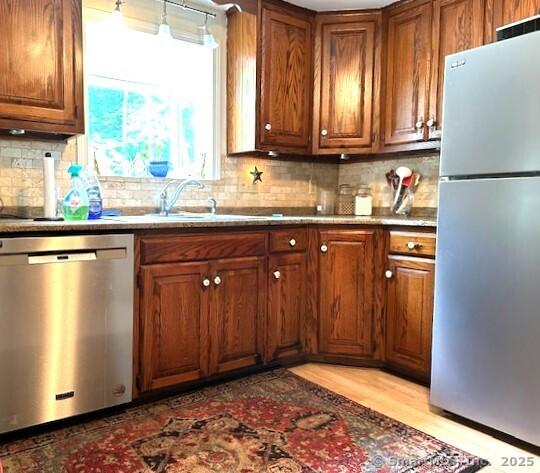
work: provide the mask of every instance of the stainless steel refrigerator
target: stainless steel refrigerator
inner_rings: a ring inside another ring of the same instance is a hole
[[[441,152],[438,231],[431,401],[433,405],[494,428],[536,445],[540,445],[540,32],[534,32],[448,57],[446,63],[444,101],[444,127]]]

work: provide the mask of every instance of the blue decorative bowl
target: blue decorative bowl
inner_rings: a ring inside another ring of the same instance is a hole
[[[170,169],[170,163],[167,161],[151,161],[149,164],[149,171],[152,176],[160,178],[165,178],[167,175]]]

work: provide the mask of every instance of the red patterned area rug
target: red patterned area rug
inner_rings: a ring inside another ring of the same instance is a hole
[[[367,408],[297,376],[286,370],[280,369],[204,389],[143,406],[129,409],[118,415],[0,446],[0,460],[6,473],[125,473],[176,472],[197,473],[209,472],[328,473],[370,472],[385,473],[472,473],[487,465],[486,461],[450,446],[428,435]]]

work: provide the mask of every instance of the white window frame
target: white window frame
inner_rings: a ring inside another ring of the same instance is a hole
[[[219,46],[213,51],[214,69],[214,76],[213,80],[214,96],[213,157],[210,161],[211,171],[204,180],[209,181],[219,180],[221,176],[221,164],[226,152],[224,147],[226,142],[226,106],[225,102],[226,92],[226,43],[226,16],[220,11],[208,10],[205,6],[204,11],[211,11],[217,15],[210,28],[215,39]],[[188,19],[174,15],[175,6],[169,6],[168,11],[168,20],[177,19],[187,27],[170,26],[175,39],[183,40],[201,44],[201,38],[196,32],[198,27],[204,23],[204,15],[194,14]],[[86,66],[86,21],[93,21],[99,22],[109,20],[112,12],[93,7],[93,0],[85,0],[83,8],[83,65]],[[131,29],[156,35],[160,24],[131,17],[124,15],[126,25]],[[81,166],[86,166],[88,162],[88,138],[86,133],[76,137],[77,161]],[[120,176],[100,176],[101,181],[133,180],[139,183],[141,180],[160,181],[164,178]],[[88,104],[87,69],[84,66],[84,94],[85,104]],[[85,124],[89,123],[88,117],[89,107],[85,105]],[[147,0],[152,5],[161,7],[162,3],[153,0]]]

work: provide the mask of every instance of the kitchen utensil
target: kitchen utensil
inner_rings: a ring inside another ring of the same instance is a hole
[[[402,166],[398,168],[397,167],[396,174],[399,178],[399,180],[398,185],[396,190],[392,207],[395,207],[399,199],[401,192],[403,184],[403,180],[406,178],[410,177],[412,175],[412,171],[409,167]]]

